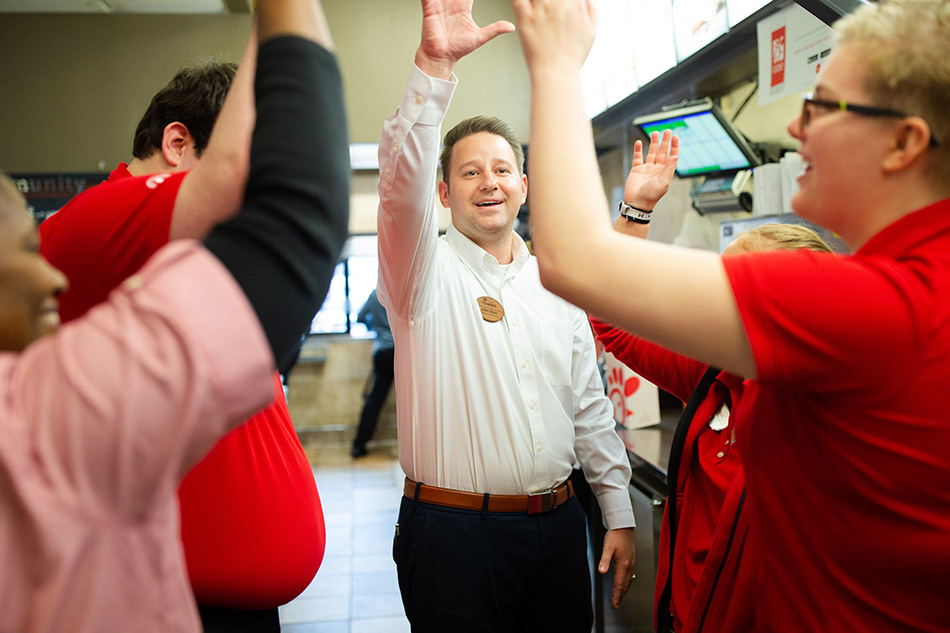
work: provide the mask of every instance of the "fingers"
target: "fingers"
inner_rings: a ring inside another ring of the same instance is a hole
[[[632,164],[633,167],[640,165],[644,163],[643,150],[643,142],[640,140],[635,140]]]
[[[650,147],[647,159],[647,163],[657,163],[664,164],[670,155],[673,144],[675,143],[677,155],[678,155],[678,137],[673,135],[671,129],[665,129],[662,134],[662,140],[658,131],[651,132]]]
[[[635,579],[633,572],[633,565],[618,564],[615,569],[614,580],[614,587],[611,602],[612,608],[617,609],[619,605]]]
[[[663,130],[663,135],[661,143],[660,142],[659,152],[664,158],[668,156],[670,148],[672,135],[672,131],[669,129]]]
[[[482,28],[479,30],[480,40],[479,46],[490,41],[496,37],[503,34],[513,32],[515,31],[515,25],[508,21],[499,21]]]
[[[535,73],[539,66],[571,72],[578,70],[586,58],[593,42],[596,20],[596,11],[591,0],[511,0],[529,72]]]
[[[678,151],[675,153],[671,150],[670,156],[663,168],[663,178],[667,183],[667,187],[672,179],[678,163]]]
[[[628,574],[621,575],[619,568],[614,574],[614,589],[613,593],[610,597],[610,606],[615,609],[620,606],[620,602],[627,593],[633,580],[633,574],[626,575]]]
[[[532,7],[532,0],[512,0],[512,6],[517,23],[521,23],[526,15],[528,15]]]
[[[606,574],[609,568],[610,563],[613,557],[615,549],[613,545],[609,541],[605,540],[601,558],[598,567],[599,574]]]
[[[660,137],[659,132],[653,131],[650,136],[650,145],[647,156],[646,162],[651,164],[656,162],[656,158],[658,154],[659,139]]]

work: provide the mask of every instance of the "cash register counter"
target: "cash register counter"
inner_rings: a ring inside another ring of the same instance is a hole
[[[595,632],[600,633],[618,631],[629,633],[653,633],[653,607],[660,525],[667,493],[667,466],[670,448],[679,411],[664,412],[661,424],[639,429],[627,429],[618,425],[618,433],[625,443],[632,470],[632,475],[629,489],[637,525],[635,532],[636,550],[635,579],[619,608],[615,612],[610,605],[613,582],[612,570],[595,582]],[[604,528],[601,521],[593,521],[595,564],[602,550]]]

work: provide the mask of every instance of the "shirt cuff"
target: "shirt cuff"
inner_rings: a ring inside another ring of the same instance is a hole
[[[598,502],[601,506],[604,525],[608,530],[632,527],[636,525],[629,493],[626,489],[618,490],[613,489],[597,494]]]
[[[447,111],[457,84],[457,79],[454,72],[450,81],[427,76],[418,66],[413,65],[400,106],[400,113],[406,118],[423,125],[440,125]]]

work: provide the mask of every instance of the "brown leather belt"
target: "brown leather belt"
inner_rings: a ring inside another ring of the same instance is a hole
[[[574,494],[572,482],[566,481],[556,488],[541,493],[526,495],[500,495],[459,491],[421,484],[406,478],[404,488],[405,496],[424,503],[455,508],[494,512],[524,512],[530,514],[548,512],[566,503]]]

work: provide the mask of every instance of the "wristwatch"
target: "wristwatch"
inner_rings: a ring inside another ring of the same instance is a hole
[[[634,207],[622,201],[619,204],[619,214],[628,221],[644,224],[649,224],[652,216],[652,210],[645,210]]]

